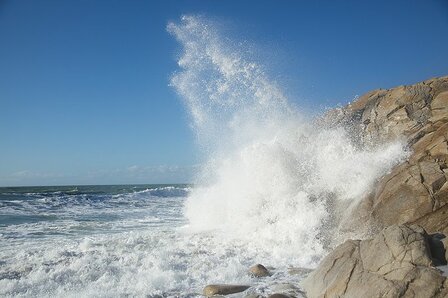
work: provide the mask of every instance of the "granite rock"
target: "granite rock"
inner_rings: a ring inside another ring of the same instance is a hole
[[[364,240],[349,240],[340,245],[324,258],[317,268],[301,283],[307,293],[307,297],[432,297],[446,297],[447,291],[447,284],[446,279],[439,270],[432,267],[434,260],[431,254],[431,247],[430,236],[419,226],[393,225],[383,230],[372,239]]]
[[[381,89],[367,93],[354,102],[343,108],[330,111],[324,118],[326,125],[343,126],[351,133],[353,140],[364,146],[378,145],[387,142],[401,140],[407,147],[410,153],[407,159],[394,167],[391,171],[380,179],[371,193],[361,200],[358,207],[354,209],[355,218],[359,217],[359,220],[352,220],[350,226],[344,227],[349,230],[363,222],[370,221],[370,225],[377,225],[379,229],[395,224],[415,223],[421,225],[430,233],[440,232],[448,234],[448,110],[448,76],[429,80],[409,86],[401,86],[387,90]]]

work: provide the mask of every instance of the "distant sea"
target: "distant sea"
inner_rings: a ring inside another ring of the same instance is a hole
[[[183,221],[180,214],[172,214],[175,209],[181,205],[190,188],[188,185],[94,185],[90,186],[60,186],[18,187],[0,187],[0,225],[2,236],[17,240],[24,237],[43,238],[60,236],[69,237],[81,234],[86,235],[101,233],[116,233],[131,228],[135,230],[144,227],[165,225]],[[22,230],[11,227],[23,225],[27,228]],[[169,210],[163,209],[169,204]]]

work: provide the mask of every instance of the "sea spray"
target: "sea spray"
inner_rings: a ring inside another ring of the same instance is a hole
[[[342,216],[333,208],[339,203],[354,204],[370,191],[375,181],[406,155],[399,143],[365,148],[352,142],[353,137],[345,128],[327,128],[306,120],[287,100],[280,87],[269,79],[266,70],[236,43],[221,34],[213,23],[204,18],[189,16],[168,26],[185,48],[180,60],[180,69],[173,77],[172,83],[183,97],[191,115],[192,124],[207,160],[193,189],[185,185],[159,186],[84,186],[74,187],[0,189],[0,243],[0,297],[98,297],[121,296],[146,297],[201,297],[202,288],[209,283],[236,283],[253,285],[248,291],[270,295],[278,283],[297,283],[304,275],[288,275],[287,266],[313,266],[325,253],[325,243],[332,238],[331,228]],[[259,262],[274,267],[272,276],[253,280],[246,272],[249,267]]]
[[[279,265],[288,265],[312,266],[325,253],[325,244],[331,243],[331,233],[324,232],[342,217],[334,210],[335,202],[351,202],[362,199],[371,189],[375,181],[407,155],[400,143],[387,144],[374,148],[360,148],[344,128],[325,128],[315,123],[307,121],[288,101],[277,84],[269,79],[267,73],[260,64],[252,60],[238,44],[220,33],[217,26],[205,18],[196,16],[184,16],[180,23],[169,23],[168,29],[182,45],[183,51],[179,61],[180,70],[173,75],[171,82],[184,100],[191,116],[192,124],[207,160],[195,188],[187,200],[185,210],[191,229],[195,231],[211,231],[220,237],[225,245],[231,245],[232,241],[239,241],[262,252],[268,263]]]

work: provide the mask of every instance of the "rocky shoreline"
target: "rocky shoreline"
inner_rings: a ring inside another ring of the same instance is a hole
[[[330,111],[321,119],[322,125],[342,126],[348,129],[355,141],[362,145],[376,145],[396,140],[400,140],[405,143],[410,153],[408,158],[379,180],[372,192],[353,207],[351,221],[339,222],[338,231],[373,235],[363,240],[348,240],[333,249],[305,279],[300,285],[286,284],[278,286],[278,290],[268,296],[273,298],[292,297],[448,297],[448,280],[439,267],[447,264],[448,230],[448,76],[428,80],[409,86],[401,86],[387,90],[382,89],[371,91],[346,107]],[[204,288],[204,296],[226,295],[231,294],[249,298],[264,297],[260,294],[248,294],[249,285],[209,285]],[[269,275],[269,271],[259,264],[249,269],[249,273],[257,279]],[[296,269],[303,273],[307,275],[306,269]]]

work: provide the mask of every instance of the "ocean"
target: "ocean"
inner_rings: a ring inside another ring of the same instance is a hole
[[[187,185],[115,185],[109,186],[16,187],[0,188],[0,238],[2,243],[0,253],[0,295],[11,296],[103,296],[134,294],[149,295],[170,287],[164,283],[171,282],[174,290],[178,286],[171,274],[175,272],[173,260],[182,253],[180,251],[165,260],[161,248],[168,252],[176,230],[186,223],[181,211],[186,196],[191,188]],[[159,272],[164,265],[166,275]]]
[[[11,187],[0,188],[0,296],[11,297],[199,297],[203,287],[208,283],[244,283],[254,285],[253,292],[270,292],[270,286],[282,280],[292,282],[299,280],[301,276],[286,274],[286,268],[271,269],[275,276],[257,280],[251,279],[247,273],[248,267],[262,261],[258,251],[242,242],[225,240],[223,235],[207,232],[193,232],[188,229],[188,223],[183,211],[186,200],[192,189],[191,185],[119,185],[99,186]]]
[[[357,204],[370,193],[378,179],[408,157],[408,151],[400,141],[376,144],[352,134],[357,130],[316,120],[305,114],[282,91],[282,83],[271,80],[263,61],[257,61],[256,48],[245,42],[233,42],[218,23],[205,17],[189,15],[168,24],[167,29],[180,44],[179,68],[171,77],[170,84],[182,98],[200,151],[201,163],[191,185],[78,186],[30,188],[2,188],[0,198],[0,295],[31,297],[199,297],[203,287],[210,283],[245,284],[252,286],[243,294],[257,293],[266,296],[279,290],[279,284],[292,284],[297,288],[307,269],[315,267],[331,248],[349,237],[362,237],[346,230]],[[248,273],[248,268],[258,263],[265,265],[272,273],[270,277],[252,278]],[[300,296],[299,288],[293,296]]]

